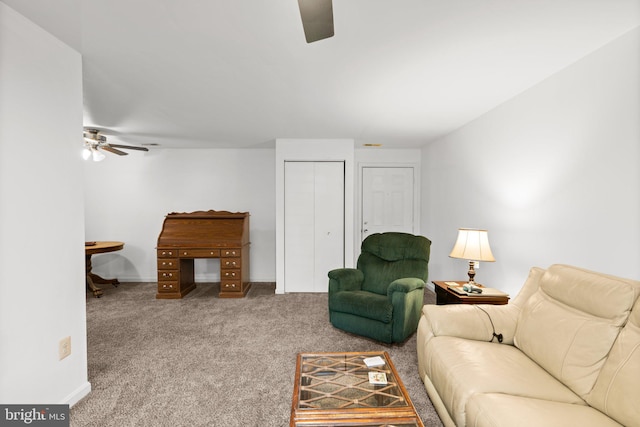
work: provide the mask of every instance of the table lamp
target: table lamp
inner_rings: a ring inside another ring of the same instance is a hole
[[[469,279],[468,285],[476,285],[474,280],[475,274],[475,261],[496,262],[490,248],[488,238],[488,231],[484,230],[461,228],[458,232],[457,240],[449,256],[453,258],[465,259],[469,261],[469,269],[468,273]]]

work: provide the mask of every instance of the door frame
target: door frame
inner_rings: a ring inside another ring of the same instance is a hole
[[[414,220],[413,229],[413,234],[420,235],[420,229],[421,207],[420,195],[421,175],[419,163],[407,162],[358,162],[355,187],[356,197],[357,202],[355,207],[354,258],[354,266],[360,253],[360,249],[363,238],[362,228],[363,216],[362,206],[363,202],[363,169],[372,167],[379,168],[413,168],[414,172],[414,185],[413,192],[414,199],[413,216]]]
[[[282,294],[286,292],[286,287],[284,274],[284,161],[344,161],[345,167],[344,222],[344,257],[345,267],[354,267],[353,259],[355,236],[355,219],[354,215],[355,199],[355,162],[354,139],[276,139],[275,144],[276,148],[275,153],[276,233],[276,294]]]

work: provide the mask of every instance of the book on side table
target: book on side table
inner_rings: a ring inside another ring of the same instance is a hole
[[[481,285],[475,285],[474,288],[480,291],[471,291],[464,289],[467,287],[466,283],[463,283],[447,281],[446,283],[449,289],[456,293],[460,295],[472,296],[477,297],[481,297],[508,296],[508,294],[504,292],[494,288],[485,287]]]

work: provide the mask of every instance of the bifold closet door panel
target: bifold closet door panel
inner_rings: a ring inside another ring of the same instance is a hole
[[[315,245],[314,270],[315,268],[313,292],[328,292],[328,281],[327,272],[333,269],[344,267],[344,162],[316,162],[315,167],[315,232],[314,241]]]
[[[284,241],[285,267],[285,292],[302,292],[309,291],[312,287],[312,274],[314,270],[315,202],[315,176],[313,162],[285,162],[285,237]]]

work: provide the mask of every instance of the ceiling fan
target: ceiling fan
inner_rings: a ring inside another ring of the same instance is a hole
[[[298,0],[302,22],[307,43],[311,43],[320,40],[334,36],[334,26],[333,19],[332,0]]]
[[[87,161],[90,157],[95,161],[100,161],[106,158],[102,150],[122,156],[130,154],[121,149],[145,151],[149,151],[148,148],[144,147],[107,143],[107,138],[99,132],[100,130],[92,128],[85,128],[83,133],[85,148],[84,146],[83,157]]]

